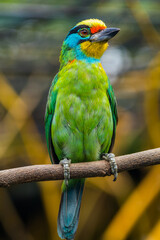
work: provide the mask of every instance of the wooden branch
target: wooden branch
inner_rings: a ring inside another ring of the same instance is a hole
[[[13,185],[32,182],[43,181],[56,180],[60,180],[64,179],[63,172],[63,168],[59,163],[58,165],[54,164],[54,165],[49,164],[47,165],[36,165],[16,168],[5,170],[0,170],[0,187],[9,187]],[[150,150],[136,153],[122,156],[116,157],[116,161],[118,168],[118,172],[130,170],[153,165],[160,164],[160,148]],[[71,164],[70,168],[70,172],[71,178],[81,178],[98,177],[111,176],[111,171],[110,166],[108,162],[103,160],[99,160],[101,161]]]

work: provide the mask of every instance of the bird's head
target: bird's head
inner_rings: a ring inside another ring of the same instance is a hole
[[[74,60],[74,59],[83,60],[87,60],[90,62],[92,62],[100,59],[106,49],[107,49],[108,45],[108,41],[118,33],[120,29],[118,28],[107,28],[107,26],[101,20],[95,19],[89,19],[80,22],[74,27],[70,30],[68,34],[63,43],[62,48],[60,59],[61,64],[63,65]]]

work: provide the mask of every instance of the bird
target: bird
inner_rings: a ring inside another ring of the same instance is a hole
[[[118,121],[117,106],[115,95],[109,79],[104,70],[101,63],[101,58],[103,54],[109,46],[108,41],[116,35],[120,29],[115,27],[111,28],[106,26],[104,22],[98,19],[88,19],[80,22],[71,29],[63,42],[60,57],[60,67],[58,72],[52,82],[49,90],[45,114],[45,129],[46,139],[49,155],[52,163],[61,164],[64,169],[64,180],[62,184],[62,193],[57,224],[57,231],[60,238],[68,240],[74,240],[78,225],[81,202],[85,179],[70,179],[70,163],[97,161],[103,158],[110,162],[115,181],[117,177],[117,167],[114,156],[111,152],[115,140],[116,126]]]

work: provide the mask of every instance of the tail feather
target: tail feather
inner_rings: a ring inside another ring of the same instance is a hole
[[[58,234],[60,238],[69,240],[73,240],[78,226],[79,215],[81,203],[82,196],[84,185],[84,180],[70,180],[67,188],[66,186],[62,193],[61,201],[60,206],[58,218]]]

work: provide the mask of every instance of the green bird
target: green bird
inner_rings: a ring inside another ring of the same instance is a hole
[[[117,176],[117,169],[113,154],[106,155],[111,152],[114,142],[116,130],[116,126],[118,119],[117,114],[116,101],[112,87],[108,78],[100,62],[100,58],[108,47],[108,41],[118,33],[120,29],[116,28],[108,28],[101,20],[95,19],[89,19],[80,22],[70,30],[63,43],[60,58],[60,67],[59,71],[53,80],[50,88],[46,107],[45,120],[45,128],[47,144],[51,162],[56,164],[61,163],[64,168],[64,176],[65,180],[62,185],[62,194],[58,218],[58,234],[61,239],[73,240],[77,229],[82,195],[85,179],[77,179],[71,180],[69,168],[70,162],[74,163],[81,162],[95,161],[99,160],[103,157],[111,162],[111,168],[116,180]]]

